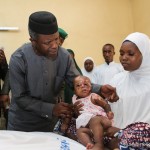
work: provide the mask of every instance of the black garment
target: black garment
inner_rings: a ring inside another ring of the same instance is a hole
[[[5,77],[3,85],[1,91],[1,95],[9,95],[10,88],[9,77],[9,70],[7,70],[7,73]]]
[[[8,72],[8,65],[6,61],[0,64],[0,95],[8,95],[9,93],[10,88],[9,87],[9,82],[8,75],[9,77]],[[4,129],[8,128],[7,127],[8,117],[8,110],[6,110],[4,105],[2,101],[0,100],[0,118],[2,114],[1,113],[2,112],[4,116],[3,116],[5,120],[6,123]],[[4,82],[2,87],[1,83],[2,81]]]
[[[8,70],[8,66],[7,62],[5,63],[1,63],[0,66],[0,95],[1,93],[1,80],[5,81],[4,80],[5,78]]]

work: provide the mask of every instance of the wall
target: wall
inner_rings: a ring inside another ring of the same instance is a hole
[[[101,51],[102,46],[106,43],[113,43],[116,49],[116,54],[115,58],[118,62],[118,52],[121,42],[125,37],[128,34],[134,31],[133,25],[132,10],[131,0],[79,0],[81,1],[73,0],[13,0],[1,0],[0,11],[0,15],[1,17],[0,22],[0,26],[15,26],[19,27],[19,31],[15,32],[9,31],[5,32],[0,30],[0,46],[4,46],[8,61],[9,61],[11,54],[20,46],[24,43],[29,41],[28,30],[27,31],[28,18],[31,13],[35,11],[41,10],[45,10],[50,11],[55,14],[57,18],[59,26],[66,30],[69,35],[65,42],[63,46],[74,50],[76,55],[76,59],[81,68],[84,61],[83,60],[86,56],[90,56],[94,58],[96,65],[97,65],[103,62]],[[136,14],[136,7],[134,10],[134,14]],[[138,4],[135,5],[138,7]],[[135,4],[135,2],[132,3]]]
[[[133,15],[134,27],[134,31],[142,32],[150,36],[150,15],[149,17],[150,13],[150,0],[132,0],[132,5]]]

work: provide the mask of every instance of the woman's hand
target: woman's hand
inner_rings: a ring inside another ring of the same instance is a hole
[[[117,133],[120,129],[116,127],[110,127],[104,132],[104,136],[112,137],[113,138],[116,132]]]

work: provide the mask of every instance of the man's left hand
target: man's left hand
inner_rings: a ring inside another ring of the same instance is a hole
[[[102,87],[101,85],[100,91],[101,95],[105,97],[109,102],[116,102],[119,98],[116,92],[116,88],[111,86],[112,85],[103,85]]]

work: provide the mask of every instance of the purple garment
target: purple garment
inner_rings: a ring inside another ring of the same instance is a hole
[[[143,150],[147,150],[150,149],[150,125],[148,123],[140,122],[135,122],[137,123],[133,123],[129,125],[124,129],[119,131],[118,137],[120,140],[120,149],[122,150],[126,148],[127,149]]]

